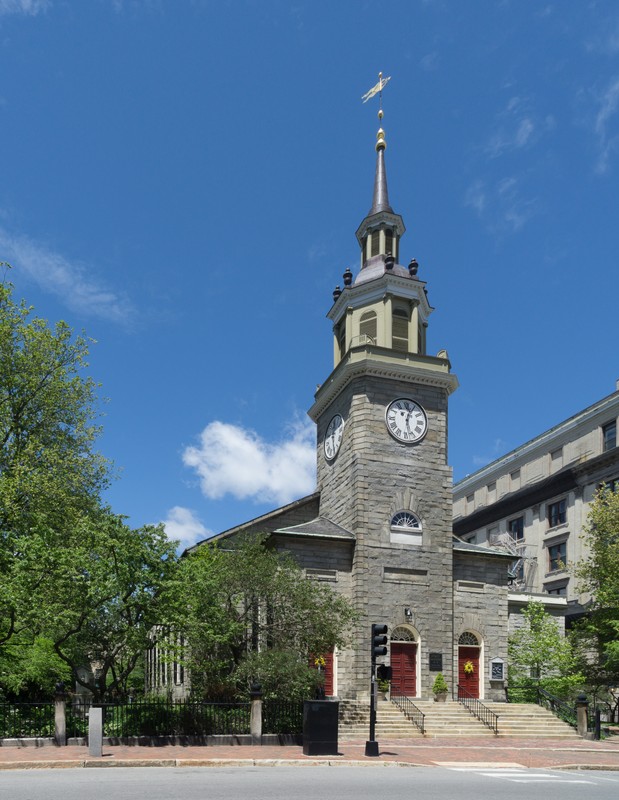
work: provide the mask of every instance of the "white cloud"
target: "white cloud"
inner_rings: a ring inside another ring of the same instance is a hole
[[[23,14],[33,16],[37,15],[40,11],[44,11],[50,5],[49,0],[0,0],[0,15],[16,14]]]
[[[466,191],[464,201],[465,206],[473,208],[477,215],[491,231],[497,234],[518,232],[538,211],[538,201],[534,198],[524,198],[521,192],[518,178],[511,176],[499,180],[490,185],[479,179],[475,180]]]
[[[180,543],[179,550],[184,550],[202,540],[208,538],[213,535],[213,532],[207,529],[195,515],[192,510],[180,506],[176,506],[169,510],[167,518],[163,522],[168,538],[172,540],[178,540]]]
[[[133,320],[135,312],[127,298],[123,295],[102,286],[89,276],[86,269],[81,265],[72,263],[60,254],[45,248],[25,236],[13,236],[0,227],[0,249],[2,260],[7,261],[18,271],[22,271],[42,289],[57,296],[71,309],[82,315],[99,317],[115,322],[128,323]]]
[[[612,153],[619,148],[619,132],[611,131],[611,124],[619,109],[619,77],[613,80],[600,99],[600,107],[596,116],[594,129],[598,139],[599,155],[596,167],[596,172],[604,174],[608,169]]]
[[[240,499],[252,498],[257,502],[273,502],[284,504],[313,491],[315,487],[315,426],[309,421],[299,422],[291,429],[291,436],[286,440],[274,444],[264,441],[253,431],[219,421],[211,422],[200,434],[198,445],[187,447],[182,455],[184,464],[194,469],[199,476],[202,492],[207,498],[218,499],[228,494]]]

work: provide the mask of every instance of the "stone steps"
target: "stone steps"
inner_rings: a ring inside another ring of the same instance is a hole
[[[578,735],[575,730],[548,711],[536,705],[484,702],[485,706],[498,715],[498,736],[505,737],[556,738],[578,739]],[[424,714],[425,738],[437,738],[495,736],[494,732],[469,712],[462,704],[455,701],[440,703],[424,700],[414,700],[415,705]],[[423,734],[419,730],[393,702],[379,701],[377,707],[376,736],[384,738],[420,738]],[[367,739],[369,732],[369,703],[343,700],[340,705],[340,739]]]

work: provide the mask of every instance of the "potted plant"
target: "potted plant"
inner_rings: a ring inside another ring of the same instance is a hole
[[[382,700],[387,700],[387,694],[390,688],[390,681],[383,679],[378,679],[377,682],[378,697]]]
[[[446,682],[442,673],[438,673],[434,682],[432,689],[434,696],[435,702],[445,702],[447,697],[448,691],[448,686]]]

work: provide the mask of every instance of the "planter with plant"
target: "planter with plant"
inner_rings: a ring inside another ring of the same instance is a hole
[[[448,686],[446,682],[442,673],[438,673],[434,682],[432,689],[434,696],[435,702],[445,702],[447,697],[448,691]]]

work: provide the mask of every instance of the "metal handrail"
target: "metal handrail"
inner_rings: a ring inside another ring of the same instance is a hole
[[[577,717],[575,709],[571,706],[539,686],[537,688],[537,704],[549,710],[562,720],[571,726],[577,729]]]
[[[488,727],[497,735],[498,733],[498,715],[482,703],[479,699],[475,697],[467,690],[459,685],[457,687],[457,701],[464,705],[471,714],[479,719],[484,724]]]
[[[404,695],[393,695],[392,693],[391,698],[392,702],[396,705],[413,724],[419,729],[422,734],[425,734],[425,714],[413,703],[411,699]]]

